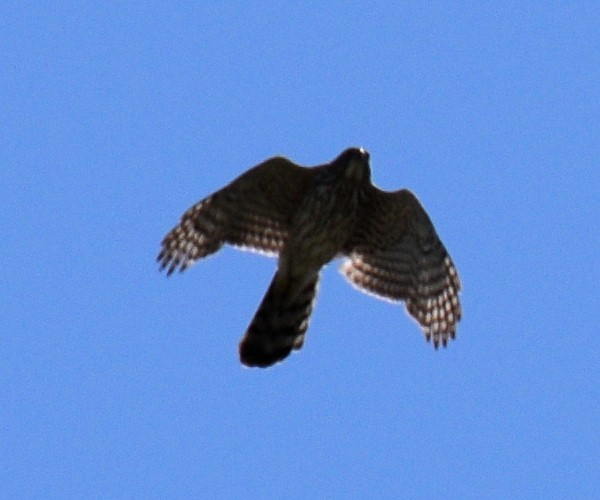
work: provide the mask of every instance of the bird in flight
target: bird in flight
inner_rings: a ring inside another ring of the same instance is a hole
[[[426,212],[414,195],[406,189],[390,192],[381,190],[371,183],[370,155],[365,149],[352,147],[347,149],[331,162],[313,167],[301,166],[282,156],[270,158],[247,171],[222,189],[198,202],[184,213],[179,223],[164,237],[157,261],[169,276],[176,270],[183,271],[196,261],[217,252],[225,243],[278,257],[277,271],[239,345],[240,361],[247,366],[267,367],[286,358],[292,350],[299,350],[303,345],[316,294],[321,269],[333,259],[344,257],[341,273],[360,290],[391,301],[403,301],[409,314],[419,323],[427,340],[432,341],[436,349],[455,337],[457,324],[461,318],[461,308],[458,295],[461,287],[457,271]]]

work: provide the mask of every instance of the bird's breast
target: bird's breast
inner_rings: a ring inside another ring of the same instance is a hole
[[[353,232],[356,224],[359,192],[354,183],[343,182],[342,178],[338,183],[318,185],[305,197],[293,219],[289,240],[286,246],[287,261],[293,266],[305,270],[318,270],[338,255]]]

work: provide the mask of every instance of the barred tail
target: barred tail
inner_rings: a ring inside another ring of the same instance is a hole
[[[240,358],[242,363],[247,366],[267,367],[287,357],[293,349],[297,350],[302,347],[316,295],[319,274],[315,274],[304,278],[299,290],[296,283],[284,283],[280,275],[276,273],[255,315],[239,345]]]

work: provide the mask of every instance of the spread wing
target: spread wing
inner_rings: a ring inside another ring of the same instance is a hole
[[[343,264],[341,271],[349,281],[362,290],[393,301],[404,300],[409,313],[421,326],[428,341],[432,340],[436,348],[441,344],[446,347],[448,340],[455,337],[457,324],[461,317],[461,309],[458,294],[461,287],[457,271],[450,256],[441,242],[429,217],[415,196],[408,190],[386,192],[372,186],[367,191],[364,206],[354,234],[347,246],[346,253],[350,258]]]
[[[310,185],[317,169],[302,167],[283,157],[274,157],[254,167],[246,172],[222,189],[197,203],[184,213],[179,224],[166,235],[162,242],[162,247],[157,259],[162,269],[168,268],[166,273],[170,274],[177,268],[183,271],[196,261],[219,250],[225,243],[273,255],[279,252],[287,238],[291,219],[306,190]]]

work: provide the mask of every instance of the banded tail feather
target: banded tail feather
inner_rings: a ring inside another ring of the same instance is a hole
[[[298,350],[302,347],[309,322],[316,294],[319,277],[318,273],[305,278],[298,292],[294,283],[285,283],[282,287],[280,275],[276,273],[264,297],[239,346],[240,360],[245,366],[267,367],[287,357],[292,350]]]

